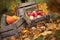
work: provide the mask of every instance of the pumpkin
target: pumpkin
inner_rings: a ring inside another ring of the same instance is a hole
[[[18,17],[14,15],[15,16],[11,16],[15,19],[15,22],[18,18]]]
[[[9,16],[6,17],[6,21],[8,24],[12,24],[15,20],[13,17]]]

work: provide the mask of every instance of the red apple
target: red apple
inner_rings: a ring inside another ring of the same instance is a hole
[[[31,14],[32,13],[28,12],[27,15],[30,16]]]
[[[37,17],[37,15],[36,11],[33,11],[31,14],[32,16]]]
[[[36,13],[36,11],[33,11],[33,13]]]
[[[36,17],[34,17],[34,20],[38,18]]]
[[[35,18],[32,16],[30,16],[30,19],[33,20]]]
[[[37,17],[39,15],[35,14],[34,17]]]
[[[41,15],[44,16],[45,14],[45,12],[42,12]]]
[[[31,16],[34,16],[36,14],[32,13],[31,12]]]
[[[42,11],[37,11],[37,15],[41,15]]]
[[[41,16],[42,15],[38,15],[37,18],[40,18]]]

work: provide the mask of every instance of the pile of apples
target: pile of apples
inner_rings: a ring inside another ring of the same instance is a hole
[[[34,20],[43,16],[47,14],[46,13],[40,10],[36,11],[28,12],[27,14],[31,20]]]

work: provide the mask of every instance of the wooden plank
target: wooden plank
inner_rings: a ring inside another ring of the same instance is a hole
[[[19,6],[19,8],[24,7],[26,6],[35,4],[35,1],[31,2],[28,2],[24,3],[23,2],[21,6]]]
[[[15,35],[19,35],[13,30],[12,30],[8,32],[6,32],[1,34],[1,37],[4,38]]]
[[[18,28],[18,32],[20,32],[23,28],[27,26],[27,23],[26,22],[24,23],[19,27]]]
[[[14,25],[10,25],[8,26],[2,27],[0,30],[0,32],[8,31],[9,30],[14,29],[13,26]]]
[[[17,14],[16,15],[20,17],[24,15],[24,8],[20,8],[18,9],[17,10]]]
[[[16,27],[19,27],[25,20],[21,18],[22,19],[19,19],[16,23]]]

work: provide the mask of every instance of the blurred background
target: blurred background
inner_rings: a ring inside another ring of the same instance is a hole
[[[52,31],[52,32],[54,31],[54,33],[55,33],[55,31],[56,31],[56,34],[55,34],[51,37],[53,40],[55,36],[54,35],[57,35],[58,32],[60,33],[60,0],[0,0],[0,24],[1,24],[1,18],[3,16],[3,14],[7,14],[7,15],[13,15],[13,16],[10,17],[13,18],[14,15],[14,20],[16,19],[17,20],[18,16],[16,17],[17,8],[18,6],[22,6],[23,3],[32,2],[32,1],[35,1],[37,3],[38,7],[41,7],[42,10],[47,13],[47,14],[48,12],[53,15],[50,15],[51,16],[51,20],[50,20],[51,22],[49,23],[46,22],[46,20],[40,22],[40,23],[36,23],[37,25],[36,28],[34,29],[34,26],[32,30],[32,26],[31,29],[28,26],[26,26],[26,29],[24,29],[22,30],[22,33],[21,33],[22,35],[25,34],[26,37],[26,34],[24,33],[27,30],[27,34],[30,33],[33,30],[33,33],[34,35],[38,35],[40,31],[40,30],[43,30],[43,29],[41,29],[39,28],[40,26],[43,27],[42,25],[44,25],[45,28],[46,28],[48,31],[45,30],[44,31],[46,31],[46,33],[49,31],[49,33],[52,33],[50,31]],[[4,18],[2,18],[2,20],[4,21]],[[59,31],[57,31],[55,29],[58,29]],[[9,16],[8,16],[8,19],[9,19]],[[50,30],[50,27],[52,30]],[[42,25],[39,24],[41,23]],[[22,40],[25,39],[23,38]],[[57,13],[56,15],[55,13]],[[58,35],[60,35],[59,33]],[[48,36],[46,36],[47,38]],[[28,40],[27,38],[26,40]],[[46,39],[49,40],[49,39]],[[60,39],[57,39],[60,40]],[[45,4],[47,4],[45,5]],[[57,19],[55,20],[55,19]],[[47,27],[49,27],[47,28]],[[49,28],[49,30],[48,29]],[[44,36],[45,37],[45,35]],[[60,38],[60,36],[59,37]],[[46,6],[47,5],[47,6]],[[42,7],[41,6],[42,6]],[[38,8],[37,8],[38,9]],[[59,16],[59,17],[58,17]],[[57,18],[58,17],[58,18]],[[12,19],[13,20],[13,19]],[[9,20],[10,21],[10,20]],[[15,22],[15,21],[14,21]],[[5,23],[4,23],[5,24]],[[38,27],[39,26],[39,27]],[[58,26],[58,27],[57,27]],[[28,29],[29,29],[29,30]],[[36,30],[37,30],[37,31]],[[39,30],[39,31],[38,30]],[[45,32],[44,32],[45,33]],[[35,34],[34,34],[35,33]],[[32,34],[31,34],[32,35]],[[30,36],[30,35],[29,35]],[[14,38],[14,37],[13,37]],[[50,39],[51,40],[51,39]]]

